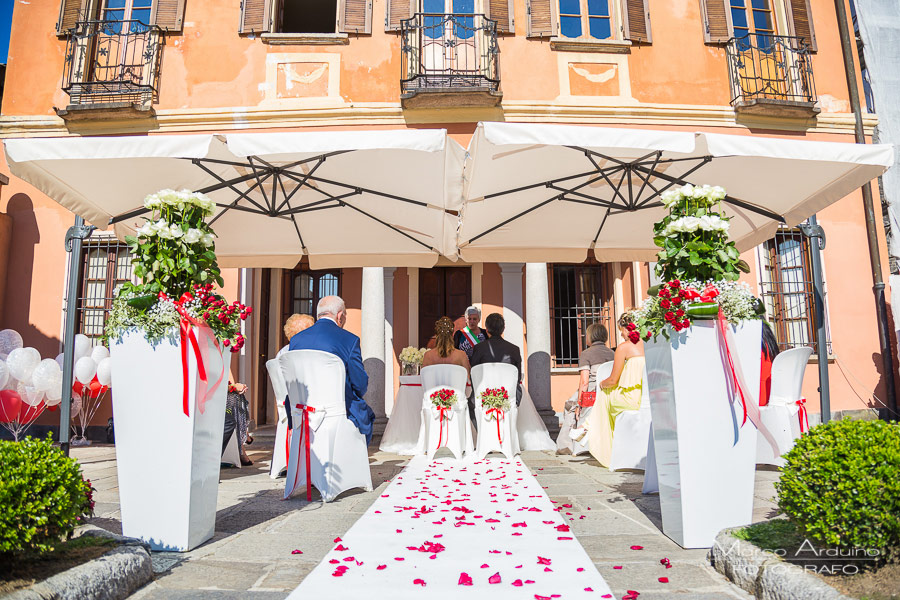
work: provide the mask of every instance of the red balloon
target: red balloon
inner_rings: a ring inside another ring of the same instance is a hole
[[[94,399],[98,398],[102,391],[103,386],[97,381],[95,376],[93,381],[89,385],[89,396]]]
[[[73,393],[81,395],[84,386],[82,383],[76,380],[73,383]]]
[[[103,385],[100,391],[100,394],[104,394],[105,393],[110,389],[109,386]]]
[[[33,422],[42,413],[45,406],[43,401],[33,407],[24,402],[21,403],[18,418],[19,424],[27,424]]]
[[[13,390],[2,390],[0,393],[0,423],[9,423],[16,420],[18,417],[21,405],[25,404],[17,392]]]
[[[48,410],[52,412],[54,412],[58,410],[58,405],[54,405],[56,406],[48,406],[47,409]]]

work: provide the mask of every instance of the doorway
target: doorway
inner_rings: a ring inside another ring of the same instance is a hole
[[[471,303],[471,267],[436,267],[429,269],[419,269],[419,346],[424,348],[433,335],[435,322],[443,316],[447,316],[456,321],[462,319],[465,310]]]

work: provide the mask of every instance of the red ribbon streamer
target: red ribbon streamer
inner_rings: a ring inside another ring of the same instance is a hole
[[[720,305],[719,309],[717,322],[720,334],[719,338],[724,347],[724,355],[726,358],[726,365],[729,369],[733,384],[735,388],[738,392],[741,400],[743,411],[742,427],[747,422],[747,407],[744,392],[735,369],[734,361],[728,344],[726,332],[726,321],[723,310]]]
[[[442,447],[443,435],[443,424],[446,419],[446,412],[452,409],[450,407],[442,406],[436,406],[436,408],[440,414],[439,439],[437,449],[440,449]],[[449,429],[448,431],[448,438],[449,436]]]
[[[422,384],[418,383],[401,383],[400,385],[401,387],[405,386],[414,387],[422,387]]]
[[[502,444],[501,432],[500,427],[500,420],[504,418],[504,414],[503,410],[497,407],[493,407],[495,408],[490,408],[484,413],[489,416],[494,414],[497,426],[497,431],[498,443]]]
[[[289,427],[286,432],[285,449],[285,465],[289,464],[290,450],[291,429]]]
[[[310,434],[309,413],[315,412],[315,408],[307,405],[298,404],[294,406],[302,411],[302,430],[301,434],[305,439],[305,455],[306,473],[307,495],[307,501],[311,501],[311,473],[310,468],[311,462],[310,455],[311,445]],[[299,473],[299,469],[296,469],[293,487],[295,490]]]
[[[808,414],[807,410],[805,406],[806,398],[802,398],[797,400],[795,404],[799,406],[798,415],[800,430],[801,434],[809,430],[809,425]],[[803,425],[805,420],[805,426]]]

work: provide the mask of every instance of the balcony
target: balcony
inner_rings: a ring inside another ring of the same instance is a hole
[[[160,28],[137,21],[111,21],[87,20],[78,22],[68,35],[62,88],[69,96],[69,105],[64,109],[57,109],[57,114],[67,120],[132,118],[153,116],[152,103],[157,100],[162,36]]]
[[[755,34],[738,38],[731,38],[726,48],[732,92],[731,104],[739,114],[795,118],[812,118],[820,112],[817,102],[817,98],[809,48],[803,39],[797,37]]]
[[[496,22],[480,14],[459,14],[417,13],[412,18],[401,21],[402,56],[401,61],[401,102],[404,108],[497,106],[502,98],[499,88],[498,48],[497,41]]]

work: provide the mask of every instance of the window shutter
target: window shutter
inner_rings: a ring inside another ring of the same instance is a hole
[[[725,0],[700,0],[703,20],[705,43],[718,44],[726,43],[732,36],[732,31],[730,19],[730,14],[727,8]]]
[[[791,24],[791,34],[802,39],[807,43],[809,50],[815,52],[817,49],[811,13],[809,0],[790,0],[789,17]]]
[[[401,27],[401,20],[410,18],[414,12],[412,6],[413,0],[386,0],[386,10],[385,31],[399,31]]]
[[[241,19],[239,33],[258,33],[269,32],[271,29],[270,0],[242,0],[241,5]]]
[[[652,41],[648,0],[623,0],[623,20],[624,38],[634,42],[651,43]]]
[[[183,23],[185,0],[155,0],[153,3],[151,22],[165,31],[170,32],[177,32],[182,30]]]
[[[527,37],[551,37],[556,35],[556,22],[552,2],[557,0],[526,0],[526,5],[528,17]]]
[[[57,35],[64,35],[71,29],[75,27],[77,20],[89,18],[88,12],[90,4],[90,0],[61,0],[60,13],[56,30]]]
[[[486,5],[488,14],[487,17],[497,21],[497,33],[515,33],[514,20],[514,9],[513,0],[487,0]]]
[[[342,33],[355,34],[371,34],[372,8],[372,0],[340,0],[338,14],[338,25],[337,30]]]

